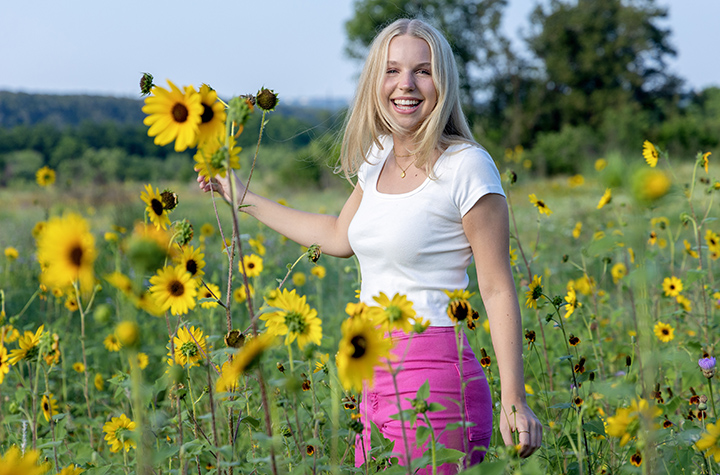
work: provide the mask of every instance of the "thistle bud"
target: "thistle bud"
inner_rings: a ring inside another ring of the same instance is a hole
[[[188,244],[192,240],[194,233],[192,225],[187,219],[183,219],[175,224],[176,237],[177,243],[181,246]]]
[[[309,260],[314,263],[318,263],[317,262],[321,256],[322,253],[321,248],[318,244],[313,244],[308,248],[307,255]]]

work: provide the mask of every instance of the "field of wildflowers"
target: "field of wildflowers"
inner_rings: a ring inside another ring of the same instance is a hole
[[[354,438],[362,426],[358,418],[359,391],[393,344],[382,336],[389,328],[421,333],[426,325],[405,296],[379,294],[373,308],[357,303],[358,271],[355,261],[324,257],[319,247],[301,248],[227,206],[226,202],[183,184],[162,189],[154,184],[132,185],[99,204],[56,194],[54,170],[38,169],[36,191],[3,194],[3,202],[18,204],[1,209],[0,262],[0,474],[321,473],[411,473],[418,468],[462,461],[459,453],[440,446],[424,415],[439,408],[424,403],[428,387],[420,387],[411,407],[397,415],[414,423],[418,440],[427,444],[427,455],[402,467],[379,435],[374,433],[369,463],[354,467]],[[633,157],[599,157],[583,175],[537,180],[519,147],[498,158],[511,212],[511,258],[524,311],[526,392],[545,429],[543,448],[528,460],[518,459],[515,447],[505,447],[496,427],[485,462],[462,473],[681,473],[712,474],[720,472],[720,425],[717,421],[715,380],[720,298],[717,263],[720,253],[720,230],[713,201],[720,189],[710,152],[701,152],[691,161],[672,158],[647,141]],[[263,114],[263,128],[278,99],[270,89],[223,103],[210,87],[161,88],[144,76],[146,124],[159,146],[173,143],[177,151],[196,146],[195,166],[203,176],[240,172],[252,182],[253,162],[260,158],[261,128],[257,149],[241,152],[234,142],[250,114]],[[471,286],[467,291],[451,288],[448,312],[480,358],[497,402],[500,388],[482,302]],[[320,211],[336,212],[343,196],[313,204]]]

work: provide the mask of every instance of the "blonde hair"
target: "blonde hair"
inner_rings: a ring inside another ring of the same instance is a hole
[[[359,81],[355,96],[346,120],[340,156],[340,168],[348,179],[357,172],[374,143],[382,149],[379,136],[395,134],[413,135],[416,157],[416,166],[423,168],[432,176],[432,158],[437,150],[445,150],[448,146],[459,143],[475,143],[461,107],[457,66],[450,45],[441,33],[425,22],[415,19],[400,19],[385,27],[372,42]],[[437,104],[430,114],[414,132],[405,129],[395,122],[388,112],[382,92],[382,85],[387,65],[389,44],[394,37],[407,35],[422,39],[427,42],[431,53],[431,72],[437,95]]]

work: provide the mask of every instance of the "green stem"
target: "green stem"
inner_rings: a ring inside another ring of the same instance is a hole
[[[713,414],[717,422],[717,414],[714,397],[713,394],[712,382],[712,378],[707,378],[707,381],[710,399],[713,410]]]

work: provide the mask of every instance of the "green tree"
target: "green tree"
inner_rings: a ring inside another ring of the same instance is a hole
[[[382,27],[399,18],[421,18],[434,26],[444,33],[453,49],[459,69],[461,88],[466,106],[466,111],[471,119],[477,115],[482,92],[486,89],[489,82],[503,66],[503,52],[507,47],[508,41],[502,34],[500,29],[503,10],[508,0],[398,0],[390,2],[383,0],[355,0],[355,15],[345,24],[348,37],[347,53],[351,58],[361,59],[366,56],[369,44]]]
[[[653,0],[641,0],[630,2],[619,0],[579,0],[575,2],[552,0],[547,11],[539,4],[531,16],[532,31],[527,44],[541,64],[541,69],[544,74],[545,106],[545,121],[553,124],[556,131],[566,124],[600,126],[605,109],[620,109],[632,104],[638,104],[642,110],[659,110],[658,100],[671,100],[679,91],[682,81],[668,72],[667,59],[676,54],[669,41],[670,30],[659,27],[658,21],[667,16],[667,9],[656,6]]]

